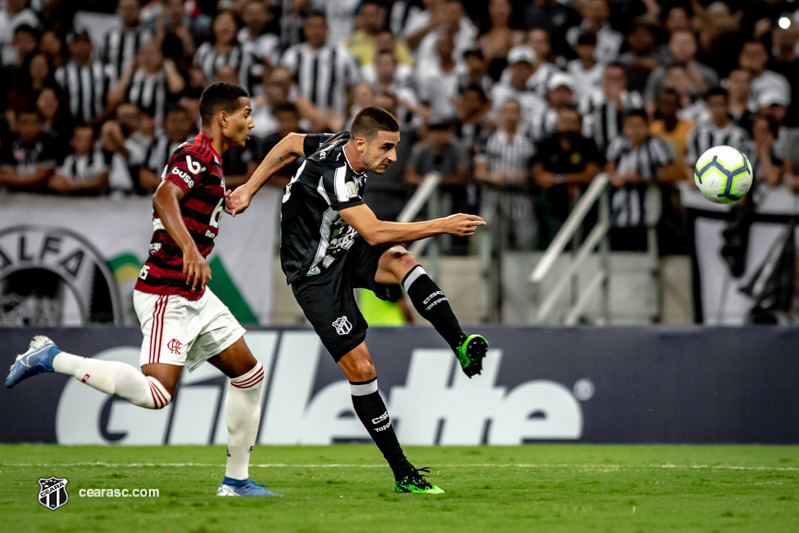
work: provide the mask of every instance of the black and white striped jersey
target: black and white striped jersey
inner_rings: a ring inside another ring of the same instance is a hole
[[[509,183],[514,183],[519,172],[529,172],[531,161],[535,153],[535,144],[532,137],[527,130],[520,128],[512,139],[503,129],[497,130],[487,138],[474,161],[488,161],[490,172],[505,172]]]
[[[731,122],[724,128],[718,128],[711,122],[704,122],[696,125],[689,132],[686,141],[686,154],[684,160],[685,164],[691,166],[695,165],[699,157],[708,149],[715,146],[727,145],[738,149],[749,155],[750,151],[750,139],[748,133],[742,128]]]
[[[529,125],[533,138],[539,142],[554,132],[556,128],[559,118],[559,114],[558,110],[550,107],[547,107],[544,111],[533,116],[529,121]]]
[[[341,46],[332,47],[328,46],[313,50],[307,43],[301,43],[290,48],[284,53],[281,62],[295,77],[297,82],[298,94],[311,100],[321,112],[332,108],[335,112],[344,113],[347,108],[347,91],[349,86],[358,82],[359,76],[357,63],[348,50]]]
[[[149,74],[143,69],[136,69],[125,92],[125,98],[127,102],[136,104],[154,118],[156,129],[160,130],[162,128],[169,102],[169,93],[166,72],[162,69],[153,75]]]
[[[578,108],[583,118],[583,135],[593,139],[600,150],[605,150],[613,139],[622,134],[623,118],[625,112],[634,109],[642,109],[644,104],[642,96],[636,92],[623,91],[620,97],[621,103],[621,108],[613,101],[608,99],[602,92],[597,92],[582,98],[579,103]]]
[[[98,149],[86,155],[79,155],[74,152],[68,154],[58,169],[58,173],[74,179],[78,181],[86,181],[94,179],[104,172],[109,172],[109,162],[104,154],[102,150]]]
[[[103,65],[99,60],[80,67],[71,60],[57,69],[55,73],[56,81],[68,96],[70,112],[77,122],[90,123],[94,117],[102,113],[105,106],[107,93],[111,82],[116,76],[111,66]]]
[[[268,61],[275,66],[279,63],[280,55],[280,37],[271,33],[264,33],[257,37],[253,38],[247,28],[242,28],[237,35],[237,40],[242,47],[253,56],[255,60],[259,62]]]
[[[674,163],[674,155],[668,143],[659,137],[649,137],[639,148],[634,148],[626,137],[620,136],[612,140],[607,150],[607,161],[615,163],[619,175],[634,169],[647,183],[632,183],[620,188],[611,187],[611,220],[613,225],[617,227],[627,227],[644,225],[648,220],[647,215],[657,213],[658,209],[651,208],[647,210],[647,191],[648,185],[657,182],[659,171],[663,166]]]
[[[187,139],[177,142],[171,142],[168,136],[164,131],[155,136],[145,152],[144,160],[141,162],[142,167],[152,171],[159,175],[163,170],[171,154]]]
[[[251,69],[257,62],[252,54],[243,47],[238,45],[234,46],[230,52],[225,54],[219,54],[216,50],[214,44],[210,42],[205,42],[200,45],[195,53],[194,60],[194,64],[202,70],[206,79],[209,84],[215,81],[216,74],[219,69],[224,66],[229,66],[233,68],[237,71],[240,85],[252,94],[251,77]]]
[[[343,258],[358,236],[357,232],[340,217],[339,211],[363,204],[366,173],[355,173],[347,159],[344,148],[350,137],[349,130],[334,134],[308,134],[304,142],[304,151],[306,158],[286,188],[282,199],[280,248],[282,267],[289,283],[319,275]]]
[[[141,44],[146,40],[152,36],[149,32],[143,29],[133,30],[126,30],[119,28],[110,30],[104,37],[101,45],[100,56],[104,64],[109,65],[113,67],[113,72],[118,76],[124,72],[128,61],[135,57]]]
[[[430,15],[422,6],[412,0],[396,0],[387,5],[388,13],[386,18],[388,22],[389,27],[396,37],[404,36],[408,33],[415,31],[428,22]]]

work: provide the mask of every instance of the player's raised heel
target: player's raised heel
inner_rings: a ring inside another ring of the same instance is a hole
[[[425,467],[420,469],[413,468],[410,473],[401,479],[396,481],[395,491],[399,493],[413,493],[436,494],[443,494],[445,491],[429,482],[424,476],[429,473],[429,468]]]
[[[225,477],[216,492],[216,496],[266,496],[281,497],[282,495],[272,492],[265,487],[265,485],[256,483],[252,480],[236,480],[231,478]]]
[[[487,340],[482,335],[476,334],[468,336],[462,336],[460,345],[455,350],[456,355],[464,373],[470,378],[481,373],[484,359],[486,355],[489,345]]]
[[[45,336],[40,335],[33,338],[29,345],[28,349],[25,353],[18,355],[15,361],[11,366],[5,384],[6,388],[11,388],[23,380],[38,374],[46,372],[53,372],[53,360],[61,351],[52,340]]]

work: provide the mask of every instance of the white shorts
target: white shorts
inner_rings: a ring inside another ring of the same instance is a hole
[[[140,322],[143,339],[140,357],[140,364],[161,363],[183,366],[189,371],[193,371],[208,359],[217,355],[241,338],[245,331],[229,310],[207,286],[200,300],[192,301],[177,295],[157,295],[134,290],[133,295],[134,308]]]

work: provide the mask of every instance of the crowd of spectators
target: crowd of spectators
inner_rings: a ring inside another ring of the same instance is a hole
[[[156,188],[169,153],[199,130],[199,94],[215,80],[239,84],[250,91],[256,128],[247,147],[226,153],[223,163],[229,188],[246,180],[269,149],[290,131],[331,132],[345,129],[359,109],[376,104],[395,114],[402,125],[399,158],[386,175],[368,180],[367,199],[381,218],[396,218],[412,191],[429,171],[441,172],[446,209],[495,215],[499,209],[509,222],[506,246],[524,251],[544,247],[565,220],[578,195],[602,169],[611,175],[614,248],[639,249],[647,243],[641,232],[648,220],[647,189],[653,185],[663,190],[662,218],[674,221],[681,217],[675,182],[690,180],[696,158],[711,145],[730,144],[749,154],[758,184],[799,192],[799,158],[792,147],[799,107],[790,105],[799,98],[799,5],[789,0],[247,0],[0,0],[0,102],[7,104],[0,120],[0,189],[55,194],[147,194]],[[680,251],[680,230],[662,236],[666,248]],[[294,163],[273,180],[282,186],[297,168]],[[463,253],[466,249],[454,239],[451,252]]]

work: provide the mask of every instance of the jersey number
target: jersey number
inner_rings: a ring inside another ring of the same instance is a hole
[[[218,228],[220,222],[221,214],[224,208],[225,198],[221,198],[212,213],[209,225],[214,228]]]

